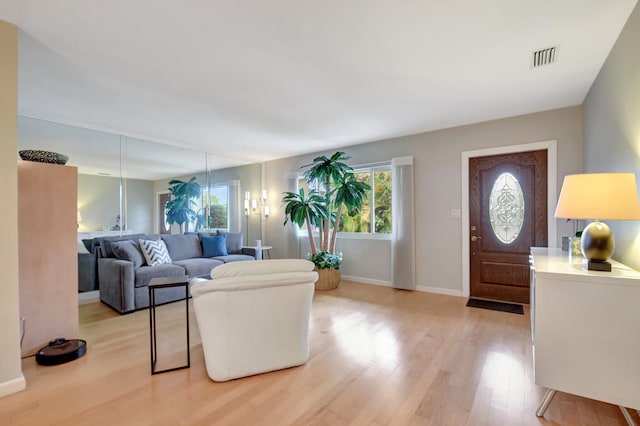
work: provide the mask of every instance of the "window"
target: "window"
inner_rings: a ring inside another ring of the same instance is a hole
[[[339,232],[345,232],[363,234],[391,234],[392,230],[392,173],[390,167],[378,167],[380,168],[360,169],[355,170],[354,173],[357,179],[370,185],[372,189],[367,195],[363,203],[362,208],[359,213],[349,214],[343,210],[341,214],[341,220]],[[298,189],[303,188],[307,194],[310,189],[319,189],[321,193],[324,193],[323,188],[320,188],[318,184],[314,182],[310,185],[302,176],[298,180]]]
[[[229,230],[228,206],[229,190],[229,185],[210,185],[208,193],[206,187],[202,187],[202,196],[205,213],[203,217],[208,214],[208,220],[202,226],[211,229],[218,229]]]
[[[304,190],[305,194],[308,194],[311,189],[318,189],[318,186],[316,182],[313,182],[311,186],[306,179],[303,177],[301,175],[298,179],[297,188],[298,192],[302,187]]]
[[[391,170],[388,168],[375,168],[377,169],[357,170],[355,173],[357,179],[368,183],[372,188],[363,203],[361,211],[352,215],[342,212],[340,232],[391,234],[392,231],[392,210],[391,206],[392,196],[392,183]]]

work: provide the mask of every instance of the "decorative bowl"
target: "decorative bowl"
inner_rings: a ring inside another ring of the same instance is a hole
[[[20,150],[19,154],[22,160],[28,161],[48,163],[55,164],[59,164],[63,165],[67,163],[69,157],[66,155],[54,152],[41,150]]]

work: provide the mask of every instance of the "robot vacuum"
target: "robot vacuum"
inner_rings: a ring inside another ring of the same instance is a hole
[[[57,338],[50,341],[49,344],[38,350],[36,354],[36,362],[41,365],[48,366],[57,365],[69,362],[81,357],[86,353],[86,341],[78,339],[73,339]]]

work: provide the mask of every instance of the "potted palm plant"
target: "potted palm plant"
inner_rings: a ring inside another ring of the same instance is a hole
[[[168,225],[176,224],[180,226],[181,232],[188,231],[188,224],[198,218],[198,214],[193,208],[196,204],[194,200],[200,197],[200,186],[194,175],[189,181],[185,181],[174,179],[169,182],[169,190],[172,195],[172,199],[166,203],[166,218]]]
[[[323,290],[333,289],[338,287],[341,277],[339,268],[342,261],[342,253],[335,250],[337,235],[340,229],[342,215],[359,212],[370,188],[368,184],[357,179],[353,172],[353,168],[344,162],[350,159],[344,152],[338,151],[330,157],[322,156],[314,158],[312,163],[301,167],[309,169],[304,173],[311,189],[306,194],[302,187],[297,193],[291,192],[285,192],[282,201],[285,206],[285,226],[289,221],[301,227],[306,224],[310,247],[309,260],[314,263],[319,274],[319,279],[316,285],[316,289]],[[318,244],[316,244],[313,232],[313,228],[317,229]]]

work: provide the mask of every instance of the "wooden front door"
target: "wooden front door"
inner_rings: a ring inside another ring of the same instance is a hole
[[[535,151],[471,158],[469,164],[470,263],[470,293],[473,297],[519,303],[529,303],[529,266],[528,257],[532,246],[547,246],[547,150]]]

